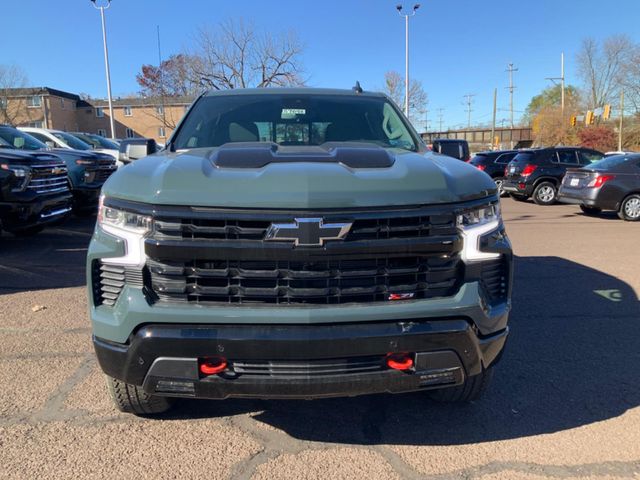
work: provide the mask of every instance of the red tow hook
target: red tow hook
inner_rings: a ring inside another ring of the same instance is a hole
[[[386,365],[391,369],[402,371],[404,371],[412,369],[414,365],[413,355],[409,353],[389,353],[386,357]]]
[[[202,374],[207,375],[213,375],[221,373],[227,368],[227,362],[225,358],[219,357],[210,358],[204,359],[200,361],[199,369]]]

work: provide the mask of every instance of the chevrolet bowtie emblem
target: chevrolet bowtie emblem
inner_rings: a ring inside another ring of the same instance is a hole
[[[352,223],[337,223],[325,224],[322,218],[296,218],[293,223],[271,224],[265,236],[265,240],[270,241],[293,241],[295,246],[323,246],[326,241],[343,239],[350,230]]]

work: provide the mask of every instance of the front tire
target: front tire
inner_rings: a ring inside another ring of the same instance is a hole
[[[467,377],[462,385],[434,390],[429,392],[430,397],[436,401],[444,403],[468,403],[479,399],[485,393],[489,386],[493,377],[493,368],[488,368],[478,375]]]
[[[170,398],[151,395],[147,394],[140,386],[128,384],[106,375],[107,387],[110,395],[114,404],[119,411],[126,413],[132,413],[139,416],[145,416],[154,415],[166,412],[173,406],[174,400]]]
[[[594,216],[600,214],[602,211],[602,209],[597,207],[593,207],[584,205],[580,205],[580,208],[585,215],[587,215]]]
[[[533,199],[536,204],[545,206],[555,204],[557,196],[557,191],[556,187],[553,183],[549,182],[541,182],[535,189],[533,193]]]
[[[626,221],[636,221],[640,220],[640,195],[636,194],[633,194],[624,199],[622,203],[618,212],[618,216],[622,219]]]

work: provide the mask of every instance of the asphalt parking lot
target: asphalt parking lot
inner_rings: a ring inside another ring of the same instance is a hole
[[[0,478],[255,478],[259,479],[420,478],[528,479],[547,478],[640,478],[640,333],[640,265],[639,254],[640,223],[625,223],[612,214],[598,218],[586,217],[574,206],[541,207],[508,199],[503,202],[504,215],[517,258],[510,340],[491,389],[481,401],[465,406],[438,405],[419,394],[310,401],[182,401],[174,411],[159,419],[142,419],[118,413],[112,407],[92,352],[84,286],[84,258],[94,219],[76,219],[28,240],[5,235],[0,238],[0,407]]]

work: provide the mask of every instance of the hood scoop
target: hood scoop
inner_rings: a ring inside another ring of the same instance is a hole
[[[238,142],[234,143],[226,143],[210,154],[210,159],[216,168],[235,168],[258,169],[274,163],[329,163],[342,164],[353,169],[376,168],[389,168],[394,165],[395,158],[387,150],[374,144],[355,142],[328,142],[318,146],[281,146],[274,143],[258,142]]]

